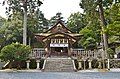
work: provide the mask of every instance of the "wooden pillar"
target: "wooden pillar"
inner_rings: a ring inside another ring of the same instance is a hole
[[[68,45],[69,43],[68,50],[68,56],[71,56],[73,51],[71,41],[69,38],[67,41]]]
[[[69,46],[68,48],[68,55],[69,57],[71,52]]]
[[[64,41],[66,40],[62,39],[63,40],[63,44],[66,42]]]
[[[49,56],[51,55],[51,50],[50,46],[48,50]]]
[[[55,43],[57,43],[57,39],[55,39]]]
[[[26,61],[27,65],[27,69],[30,69],[30,60],[28,60]]]
[[[60,39],[58,39],[59,43],[60,45]]]
[[[73,48],[70,48],[70,56],[71,56],[73,52]]]

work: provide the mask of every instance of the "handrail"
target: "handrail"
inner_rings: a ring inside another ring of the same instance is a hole
[[[2,67],[4,68],[11,62],[9,61]]]
[[[75,71],[77,70],[75,66],[75,64],[74,60],[72,60],[73,64],[73,67]]]

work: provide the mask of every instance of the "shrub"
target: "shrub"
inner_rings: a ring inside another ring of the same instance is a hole
[[[115,52],[110,48],[108,48],[107,51],[108,55],[110,59],[114,58],[114,56]]]
[[[18,60],[26,60],[31,52],[31,50],[30,46],[21,44],[19,43],[13,43],[11,44],[6,46],[2,48],[0,55],[0,58],[5,61],[9,61]]]

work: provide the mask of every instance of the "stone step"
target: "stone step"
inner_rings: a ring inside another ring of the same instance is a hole
[[[58,71],[65,72],[74,71],[74,69],[72,59],[68,58],[50,58],[46,59],[46,62],[44,71],[51,72],[49,71],[54,72],[55,71],[56,72],[60,72]]]

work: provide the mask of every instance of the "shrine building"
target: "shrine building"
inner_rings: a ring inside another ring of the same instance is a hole
[[[35,34],[35,36],[39,42],[43,43],[44,46],[45,56],[49,57],[54,56],[71,56],[73,52],[73,47],[74,49],[73,45],[78,42],[78,39],[79,41],[82,35],[77,33],[73,33],[72,31],[68,29],[66,25],[60,20],[58,20],[56,24],[46,31],[47,32]]]
[[[35,34],[35,37],[38,41],[38,43],[42,43],[43,45],[43,47],[41,48],[33,48],[33,49],[30,55],[30,59],[35,59],[37,64],[37,69],[39,69],[39,63],[41,59],[44,59],[44,61],[42,69],[44,71],[75,71],[76,69],[75,61],[76,59],[78,63],[78,67],[77,69],[86,69],[86,62],[89,63],[89,69],[93,68],[92,67],[92,60],[97,59],[98,59],[98,55],[100,59],[101,56],[102,58],[102,52],[104,51],[92,50],[85,50],[81,48],[75,48],[74,46],[76,45],[83,35],[82,35],[78,33],[74,33],[70,30],[67,27],[62,20],[58,20],[54,26],[53,26],[45,32],[41,33],[39,33]],[[29,70],[29,62],[31,61],[27,61],[27,67]],[[101,62],[99,66],[101,67]],[[84,64],[82,63],[83,61],[84,63]]]

